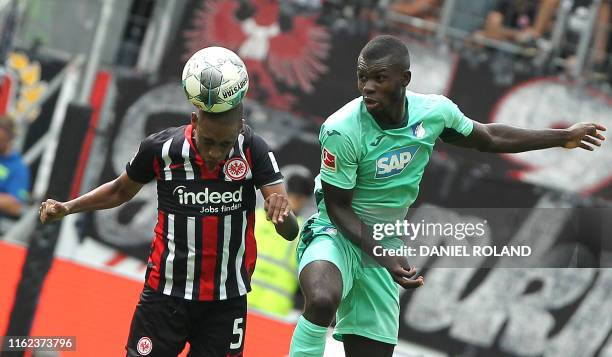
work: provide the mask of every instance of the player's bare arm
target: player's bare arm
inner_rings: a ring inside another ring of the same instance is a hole
[[[145,185],[129,178],[125,172],[114,180],[102,185],[91,191],[77,198],[67,202],[59,202],[52,199],[48,199],[42,203],[39,212],[40,221],[44,224],[53,222],[61,219],[65,216],[69,214],[87,211],[106,209],[116,207],[132,199],[140,190]]]
[[[373,258],[389,271],[395,282],[407,289],[422,286],[424,281],[422,275],[414,280],[410,279],[416,275],[416,269],[410,267],[405,257],[397,256],[391,256],[377,257],[373,253],[376,242],[370,238],[372,235],[363,232],[369,232],[372,230],[360,220],[352,208],[353,190],[340,188],[322,181],[322,187],[324,194],[325,203],[331,220],[347,239],[361,248],[367,254]]]
[[[270,220],[274,223],[277,233],[287,240],[291,241],[295,239],[299,232],[299,227],[297,223],[297,220],[292,211],[288,200],[286,191],[283,183],[280,183],[261,187],[261,192],[264,198],[264,208],[268,220]]]
[[[4,212],[9,215],[18,216],[22,213],[23,206],[21,202],[16,198],[12,195],[4,193],[0,193],[0,211]]]
[[[563,147],[569,149],[579,148],[593,152],[594,147],[599,147],[605,139],[601,132],[607,130],[604,126],[594,123],[578,123],[564,129],[525,129],[499,123],[484,124],[475,122],[472,133],[467,137],[450,142],[452,145],[476,149],[484,152],[513,153],[557,147]]]

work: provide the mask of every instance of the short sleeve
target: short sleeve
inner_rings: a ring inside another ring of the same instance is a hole
[[[447,98],[443,98],[439,104],[440,113],[444,120],[444,128],[440,136],[441,139],[446,142],[451,142],[461,138],[468,137],[473,129],[473,124],[472,120],[465,116],[458,107],[457,105]]]
[[[343,189],[350,189],[354,188],[356,184],[358,161],[358,151],[353,139],[341,130],[322,125],[319,138],[322,152],[321,157],[320,178],[325,182]]]
[[[7,189],[7,193],[13,196],[22,202],[26,202],[29,196],[29,192],[30,178],[29,169],[21,162],[13,168],[13,171],[10,176]]]
[[[253,159],[253,183],[257,188],[282,182],[283,178],[274,155],[265,140],[253,132],[253,137],[251,146],[251,150]]]
[[[155,176],[154,166],[155,154],[155,150],[151,136],[142,141],[137,152],[126,166],[126,172],[129,178],[137,182],[144,183],[150,182]]]

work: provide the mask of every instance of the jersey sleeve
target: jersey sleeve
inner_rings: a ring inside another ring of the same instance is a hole
[[[138,151],[126,165],[126,172],[129,178],[137,182],[144,183],[150,182],[155,176],[154,164],[155,156],[155,146],[151,135],[144,140],[140,144]]]
[[[30,175],[29,170],[25,164],[21,163],[15,166],[12,170],[7,187],[7,193],[16,198],[22,202],[27,202],[29,195]]]
[[[439,104],[440,113],[444,120],[444,128],[439,137],[445,142],[451,142],[461,138],[469,136],[473,129],[473,124],[472,120],[465,116],[454,102],[447,98],[444,97]]]
[[[265,140],[257,134],[253,133],[251,148],[253,161],[253,174],[252,172],[254,186],[258,188],[265,186],[283,182],[283,178],[274,155]]]
[[[324,124],[321,128],[319,138],[321,146],[321,160],[320,175],[321,179],[327,183],[343,189],[350,189],[354,188],[356,184],[358,161],[358,153],[357,146],[354,139],[341,129],[333,126],[327,126]]]

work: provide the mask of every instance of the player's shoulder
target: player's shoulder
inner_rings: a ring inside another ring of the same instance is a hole
[[[362,98],[358,97],[346,104],[328,117],[322,125],[322,129],[339,131],[339,133],[348,134],[354,133],[359,130],[362,105]]]
[[[443,95],[435,94],[426,94],[409,91],[406,91],[406,96],[409,101],[422,107],[426,109],[429,108],[436,108],[443,107],[454,103],[450,99]]]
[[[267,153],[270,149],[267,141],[251,127],[245,123],[243,130],[240,135],[238,144],[244,149],[248,149],[257,155],[261,153]]]
[[[430,120],[439,121],[446,121],[447,119],[457,108],[456,104],[450,99],[443,95],[435,94],[425,94],[408,91],[406,95],[410,104],[409,104],[412,109],[420,113]]]
[[[167,128],[157,132],[151,134],[144,139],[141,144],[149,148],[161,147],[170,140],[182,140],[185,136],[186,125],[178,127],[173,127]]]

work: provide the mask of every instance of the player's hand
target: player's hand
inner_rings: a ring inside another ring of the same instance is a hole
[[[60,202],[56,201],[52,199],[48,199],[42,203],[39,209],[39,218],[42,224],[50,223],[61,219],[69,213],[69,208],[64,204]]]
[[[401,286],[406,289],[412,289],[417,288],[424,285],[424,277],[419,275],[416,279],[413,279],[417,271],[415,267],[410,267],[405,257],[399,256],[389,256],[385,258],[384,265],[391,275],[394,281]]]
[[[287,197],[276,193],[271,193],[265,200],[264,204],[264,208],[266,215],[267,220],[272,221],[275,225],[279,223],[283,223],[285,218],[287,218],[290,212],[291,212],[291,208]]]
[[[566,129],[569,133],[568,140],[563,145],[564,148],[573,149],[578,147],[586,150],[593,151],[594,147],[590,145],[601,146],[601,141],[605,141],[605,137],[597,131],[607,131],[604,126],[594,123],[577,123]]]

